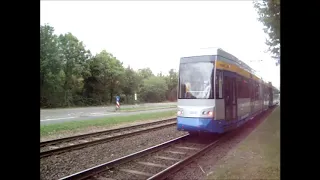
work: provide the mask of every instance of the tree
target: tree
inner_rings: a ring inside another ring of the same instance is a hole
[[[107,102],[109,98],[108,99],[108,94],[109,92],[107,88],[108,82],[108,74],[107,69],[108,63],[106,58],[105,57],[98,54],[94,57],[88,62],[89,66],[89,71],[88,76],[84,80],[84,90],[83,90],[85,98],[90,102],[87,103],[94,104],[103,104]]]
[[[100,58],[101,58],[105,60],[107,64],[105,71],[106,72],[105,76],[107,81],[107,88],[109,92],[110,102],[111,104],[112,102],[114,93],[115,94],[120,94],[121,86],[123,84],[123,80],[124,70],[122,63],[111,54],[104,50],[95,57]]]
[[[279,65],[280,63],[280,0],[259,0],[254,1],[254,7],[256,8],[259,15],[259,21],[261,21],[265,27],[264,30],[269,36],[269,39],[266,40],[266,43],[269,47],[269,51],[273,54],[275,59],[277,59]]]
[[[138,87],[140,83],[141,85],[141,80],[138,76],[138,74],[129,66],[125,69],[124,78],[122,89],[123,93],[125,94],[127,103],[129,103],[129,96],[135,95],[133,94],[138,91]]]
[[[59,48],[58,39],[54,32],[54,28],[48,25],[43,25],[45,26],[40,26],[40,103],[41,107],[52,107],[59,106],[61,100],[59,95],[62,91],[62,85],[61,62],[59,58]]]
[[[154,75],[150,68],[142,68],[144,69],[139,69],[138,72],[139,76],[140,76],[144,79],[150,78],[150,77],[154,76]]]
[[[144,69],[139,69],[137,73],[138,75],[139,82],[140,82],[138,86],[138,90],[139,94],[141,94],[143,90],[144,83],[143,83],[145,79],[147,79],[154,76],[154,75],[150,68],[142,68]]]
[[[65,80],[63,85],[65,94],[64,99],[64,104],[69,107],[75,100],[81,96],[81,90],[83,86],[83,79],[82,75],[86,62],[91,56],[90,51],[86,50],[84,44],[75,37],[70,33],[66,33],[68,34],[60,35],[59,38],[60,58],[62,62],[63,67],[62,68],[64,72],[64,78]],[[78,96],[74,96],[75,93]]]
[[[166,82],[165,82],[164,78],[162,78],[157,76],[153,76],[149,78],[144,80],[142,89],[141,90],[140,95],[142,99],[146,102],[159,102],[164,101],[166,97],[165,94],[167,90]]]
[[[169,74],[165,79],[168,87],[168,90],[166,94],[167,94],[167,99],[172,101],[177,99],[177,92],[178,78],[178,74],[174,69],[170,69]]]
[[[156,75],[159,77],[164,77],[163,73],[161,72]]]

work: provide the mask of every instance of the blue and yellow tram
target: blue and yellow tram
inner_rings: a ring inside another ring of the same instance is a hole
[[[179,75],[178,96],[177,129],[183,131],[187,131],[191,133],[198,132],[223,133],[236,128],[240,126],[258,114],[279,103],[279,96],[280,91],[269,82],[265,82],[246,64],[227,52],[219,48],[204,50],[203,52],[180,58]]]

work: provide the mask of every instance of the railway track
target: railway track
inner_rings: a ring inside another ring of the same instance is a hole
[[[176,124],[176,118],[169,119],[148,123],[124,127],[122,128],[113,129],[92,133],[75,136],[69,137],[48,141],[40,142],[40,158],[41,158],[73,150],[87,147],[102,143],[116,140],[155,130],[164,128],[172,126]]]
[[[205,138],[200,140],[189,135],[185,135],[180,137],[155,146],[146,149],[114,160],[91,168],[71,175],[63,178],[60,180],[80,180],[84,179],[91,180],[99,180],[106,179],[104,180],[129,179],[164,179],[205,153],[218,142],[221,136],[216,135],[216,136],[209,138]]]

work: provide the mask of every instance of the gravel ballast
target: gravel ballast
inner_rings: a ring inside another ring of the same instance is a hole
[[[108,171],[102,172],[94,177],[98,179],[100,178],[115,179],[146,179],[156,174],[174,164],[197,152],[196,150],[192,149],[181,149],[181,147],[195,148],[196,147],[201,149],[202,148],[212,141],[212,139],[206,142],[201,141],[191,138],[193,137],[189,137],[184,140],[176,142],[177,143],[172,144],[168,147],[161,149],[158,151],[139,158],[133,161],[130,161],[126,163],[116,165],[116,167],[111,169]],[[154,163],[157,167],[153,166],[147,163]],[[171,158],[173,159],[161,159],[161,157]],[[138,162],[146,163],[148,164],[142,164]],[[180,153],[186,153],[184,154],[178,154]],[[136,173],[132,173],[134,170]],[[141,173],[136,174],[137,172]],[[90,178],[93,179],[95,178]]]
[[[70,146],[75,145],[77,145],[89,142],[100,140],[108,138],[116,137],[122,135],[128,134],[136,132],[139,132],[143,130],[152,129],[151,131],[152,131],[156,130],[151,128],[158,128],[162,129],[164,125],[169,125],[173,127],[177,124],[173,121],[170,122],[164,122],[156,124],[140,126],[141,127],[134,127],[129,129],[121,130],[113,132],[107,133],[103,133],[100,135],[90,136],[63,142],[60,142],[52,145],[48,145],[43,147],[40,147],[40,152],[48,151],[49,150],[53,150],[57,148],[61,148]],[[145,133],[147,132],[143,132],[141,133]]]
[[[177,131],[175,126],[174,126],[135,136],[126,138],[116,141],[114,141],[90,147],[69,152],[40,159],[40,178],[43,180],[47,180],[58,179],[66,176],[86,169],[115,159],[147,148],[181,136],[188,133]]]

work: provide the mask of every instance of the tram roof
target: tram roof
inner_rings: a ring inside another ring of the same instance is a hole
[[[260,75],[258,75],[256,71],[244,62],[239,59],[233,55],[229,53],[221,48],[217,47],[211,47],[207,48],[204,48],[188,51],[182,54],[181,58],[195,57],[198,56],[216,56],[220,61],[224,61],[224,62],[236,65],[241,68],[245,70],[259,78],[263,83],[268,84],[270,84],[264,80],[263,79]],[[278,89],[276,88],[272,85],[273,88]]]

